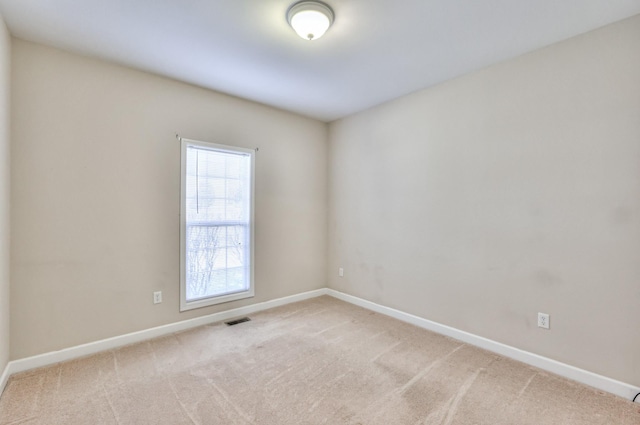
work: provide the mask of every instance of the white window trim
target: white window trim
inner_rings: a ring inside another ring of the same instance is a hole
[[[232,301],[253,297],[255,293],[254,280],[254,254],[255,240],[254,236],[255,210],[254,192],[255,184],[255,150],[188,139],[181,138],[181,163],[180,212],[180,310],[181,312]],[[249,228],[250,236],[250,278],[249,289],[245,291],[224,295],[195,300],[187,303],[186,294],[186,184],[186,151],[189,146],[196,146],[225,152],[242,153],[250,155],[251,160],[250,171],[250,223]]]

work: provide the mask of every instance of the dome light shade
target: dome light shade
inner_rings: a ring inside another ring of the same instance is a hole
[[[299,36],[308,40],[314,40],[320,38],[332,24],[334,19],[334,14],[331,8],[326,4],[316,1],[302,1],[292,5],[287,12],[287,19],[289,23]]]

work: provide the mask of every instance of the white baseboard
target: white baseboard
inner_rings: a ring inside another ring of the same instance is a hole
[[[9,376],[16,373],[65,361],[85,356],[139,342],[208,324],[214,323],[241,316],[320,296],[327,294],[327,288],[321,289],[285,297],[208,315],[127,334],[42,354],[9,362],[0,382],[0,390],[2,390]]]
[[[328,295],[375,312],[386,315],[417,326],[470,344],[558,375],[622,397],[631,400],[640,392],[640,387],[619,381],[529,352],[435,322],[410,314],[334,290],[327,289]]]
[[[638,387],[581,369],[532,353],[410,314],[328,288],[321,289],[272,300],[196,318],[123,335],[52,352],[9,362],[0,378],[0,395],[4,389],[9,378],[12,374],[85,356],[200,326],[254,313],[276,307],[328,294],[333,297],[378,313],[383,314],[428,330],[436,332],[539,368],[630,400],[640,391]]]
[[[2,373],[0,376],[0,395],[2,394],[5,388],[9,378],[11,374],[10,371],[9,364],[7,364]]]

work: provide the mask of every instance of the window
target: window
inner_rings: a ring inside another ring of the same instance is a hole
[[[253,199],[254,151],[245,149],[189,140],[181,138],[181,297],[180,310],[183,311],[229,301],[254,296],[253,275]]]

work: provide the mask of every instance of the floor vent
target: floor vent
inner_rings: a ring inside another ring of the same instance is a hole
[[[251,319],[247,317],[244,317],[242,318],[237,319],[230,321],[224,323],[228,325],[231,326],[241,323],[250,321]]]

